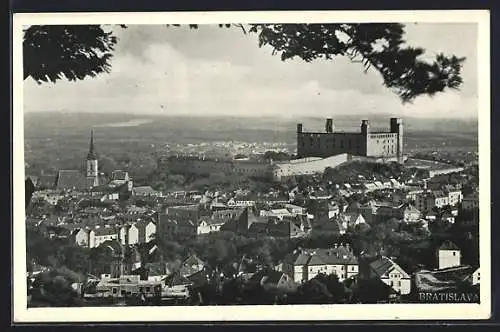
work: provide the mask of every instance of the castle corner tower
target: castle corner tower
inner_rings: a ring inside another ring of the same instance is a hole
[[[92,129],[91,134],[89,150],[87,157],[87,161],[86,176],[93,179],[93,186],[99,186],[98,159],[96,152],[95,151],[94,144],[93,131]]]
[[[403,122],[401,118],[391,118],[390,121],[390,132],[393,133],[397,133],[397,157],[399,163],[403,162]]]

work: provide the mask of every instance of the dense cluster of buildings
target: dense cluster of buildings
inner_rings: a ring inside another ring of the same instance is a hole
[[[390,221],[397,224],[420,224],[426,231],[435,221],[454,223],[459,213],[478,210],[479,204],[478,190],[464,196],[461,184],[452,184],[431,174],[404,180],[393,177],[361,178],[343,183],[326,183],[313,175],[353,160],[390,160],[403,161],[403,125],[400,119],[392,118],[388,133],[371,132],[368,121],[362,121],[361,133],[346,133],[334,131],[332,119],[327,120],[325,133],[305,133],[298,125],[298,159],[285,162],[267,162],[250,158],[226,160],[192,157],[171,156],[159,163],[159,170],[210,175],[217,173],[271,179],[278,179],[292,175],[311,175],[311,181],[304,187],[270,189],[265,192],[254,192],[245,188],[226,190],[219,188],[200,191],[159,192],[148,186],[135,186],[127,171],[115,170],[108,177],[100,172],[92,134],[85,172],[61,169],[52,187],[35,191],[27,215],[27,222],[43,230],[48,237],[70,238],[76,245],[91,248],[108,247],[133,248],[144,244],[154,251],[153,240],[157,238],[182,244],[218,232],[232,232],[251,237],[267,236],[286,239],[305,238],[316,232],[342,234],[357,232]],[[423,288],[439,284],[441,271],[466,271],[475,284],[479,284],[479,267],[462,266],[460,249],[452,243],[446,243],[437,250],[435,270],[425,270],[415,278],[397,264],[395,258],[379,255],[368,263],[363,263],[360,254],[356,255],[348,244],[335,244],[330,248],[298,248],[288,254],[273,270],[255,276],[259,281],[302,284],[313,279],[320,274],[337,276],[340,281],[359,278],[377,278],[400,295],[408,294],[412,288]],[[174,277],[165,271],[159,277],[162,281],[168,278],[169,292],[179,285],[179,293],[184,294],[190,277],[201,270]],[[124,282],[124,287],[113,288],[115,283],[122,284],[123,268],[119,274],[103,278],[97,283],[114,295],[133,287]],[[478,226],[478,214],[471,214],[468,226]],[[467,177],[461,177],[461,169],[454,172],[467,184]],[[155,285],[144,286],[152,292]],[[36,178],[31,180],[37,188]]]
[[[444,163],[421,160],[410,160],[403,154],[403,123],[401,118],[390,118],[390,128],[386,131],[371,131],[369,120],[362,120],[360,133],[336,131],[332,119],[326,119],[325,132],[304,132],[301,124],[297,124],[297,155],[293,159],[286,161],[268,160],[257,158],[232,159],[227,157],[213,158],[204,155],[190,154],[192,155],[178,154],[166,156],[159,159],[158,168],[174,173],[185,174],[208,175],[213,174],[229,175],[233,174],[250,177],[283,181],[295,176],[319,174],[324,172],[326,168],[333,168],[352,161],[363,161],[384,163],[389,162],[407,163],[407,167],[413,167],[427,173],[428,177],[462,171],[463,167],[448,165]]]

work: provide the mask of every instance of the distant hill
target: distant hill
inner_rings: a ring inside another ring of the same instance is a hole
[[[325,119],[304,117],[297,119],[262,117],[200,117],[122,114],[72,113],[48,112],[46,113],[25,113],[24,129],[25,139],[25,161],[34,169],[82,169],[89,143],[90,129],[94,129],[94,135],[101,165],[106,169],[117,167],[140,170],[150,169],[155,166],[154,154],[167,145],[198,143],[219,141],[266,142],[277,142],[284,143],[293,149],[296,143],[296,125],[299,121],[304,124],[304,130],[312,130],[323,131]],[[405,151],[413,150],[456,149],[477,149],[478,142],[477,125],[474,121],[454,120],[432,120],[405,118]],[[333,119],[337,129],[348,131],[359,131],[361,118],[369,118],[373,129],[389,128],[389,117],[376,116],[372,117],[343,116]]]
[[[211,116],[201,117],[179,116],[163,116],[130,114],[88,113],[70,113],[47,112],[43,113],[25,113],[25,131],[27,136],[36,135],[36,132],[51,133],[74,131],[89,131],[93,127],[120,131],[124,128],[135,128],[139,131],[144,128],[170,130],[178,136],[182,133],[185,137],[196,134],[192,131],[206,133],[221,133],[221,137],[227,138],[228,133],[236,138],[240,135],[242,130],[259,131],[270,131],[276,133],[295,133],[297,123],[303,123],[305,130],[324,130],[325,118],[313,117],[305,117],[292,119],[276,117],[241,117]],[[477,119],[466,120],[458,119],[433,119],[411,118],[403,118],[406,132],[428,131],[433,132],[456,132],[477,134]],[[372,129],[388,128],[390,115],[385,116],[377,115],[357,116],[344,115],[333,118],[335,127],[342,131],[359,130],[361,119],[369,119]],[[130,127],[123,123],[131,122]],[[133,126],[135,121],[139,125]]]

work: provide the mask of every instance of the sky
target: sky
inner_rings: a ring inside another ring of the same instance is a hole
[[[297,117],[302,116],[332,117],[348,114],[386,114],[427,118],[477,118],[477,25],[472,23],[437,24],[415,23],[406,25],[406,39],[408,44],[424,48],[429,57],[441,52],[467,58],[463,68],[464,83],[459,92],[448,90],[433,97],[420,96],[410,104],[403,104],[394,92],[383,86],[380,74],[374,71],[364,72],[361,64],[351,63],[346,57],[337,57],[333,61],[319,60],[307,63],[299,59],[281,61],[279,55],[272,56],[270,47],[259,48],[256,34],[245,35],[239,28],[226,29],[215,26],[202,26],[196,30],[185,27],[168,27],[161,25],[135,25],[127,28],[109,27],[119,39],[113,59],[111,73],[77,82],[60,81],[39,85],[29,78],[24,83],[24,112],[62,111],[67,112],[95,112],[180,115],[224,115]]]

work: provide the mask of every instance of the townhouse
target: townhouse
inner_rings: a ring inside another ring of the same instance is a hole
[[[319,248],[315,249],[298,249],[286,256],[283,262],[282,267],[283,272],[289,275],[296,283],[303,283],[314,278],[320,273],[328,275],[333,274],[337,276],[340,281],[357,276],[359,269],[358,260],[349,246],[339,245],[335,244],[334,248],[326,249]]]
[[[383,256],[370,263],[369,268],[369,276],[372,278],[378,278],[387,285],[391,287],[396,293],[403,295],[409,294],[411,291],[411,276],[407,273],[397,264],[391,259],[387,257]]]

